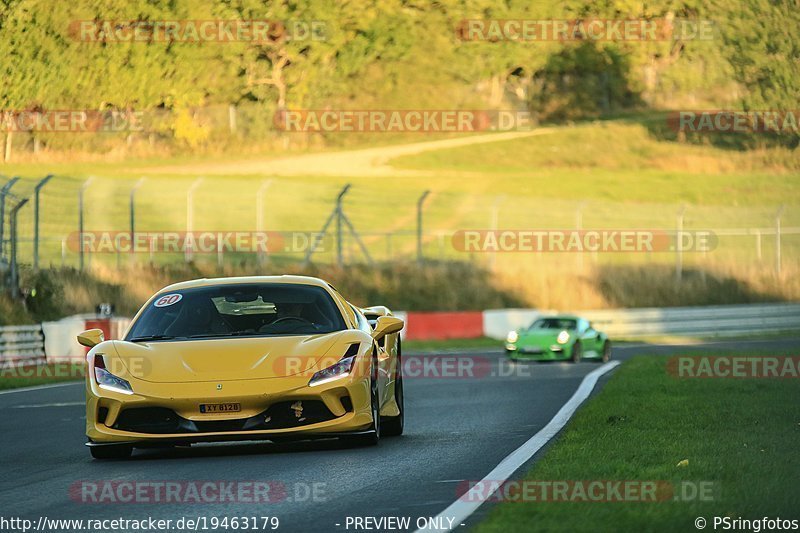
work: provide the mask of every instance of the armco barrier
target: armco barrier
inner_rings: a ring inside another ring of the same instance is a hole
[[[763,334],[786,331],[800,331],[800,304],[754,304],[748,305],[666,308],[654,308],[590,311],[580,313],[606,332],[612,337],[635,338],[664,335],[685,336],[726,336]]]
[[[408,312],[405,317],[406,325],[404,338],[411,340],[435,340],[459,338],[477,338],[483,336],[483,312],[476,311],[474,312]]]
[[[43,363],[46,359],[44,345],[44,337],[41,325],[31,325],[27,326],[12,326],[0,327],[0,366],[4,367],[22,365],[31,365]]]
[[[130,323],[130,319],[118,317],[107,319],[96,319],[90,315],[78,315],[57,321],[45,322],[40,325],[0,327],[0,366],[41,364],[47,361],[70,359],[83,360],[87,349],[78,344],[76,338],[78,334],[87,329],[100,326],[108,339],[121,338]]]
[[[576,311],[572,313],[586,318],[612,338],[634,339],[655,336],[720,336],[764,334],[787,331],[800,331],[800,304],[792,303],[777,304],[763,304],[716,306]],[[501,339],[507,335],[508,331],[527,326],[537,317],[555,312],[524,309],[508,309],[504,310],[492,310],[484,312],[484,336]]]
[[[70,317],[57,321],[43,323],[42,328],[44,332],[45,340],[45,350],[48,360],[79,359],[83,359],[85,352],[84,347],[78,344],[76,339],[77,335],[86,329],[86,320],[80,316]]]

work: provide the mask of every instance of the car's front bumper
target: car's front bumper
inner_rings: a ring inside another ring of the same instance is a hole
[[[509,359],[516,360],[546,361],[557,360],[565,360],[571,358],[572,352],[572,347],[565,345],[535,346],[526,346],[515,344],[506,343],[506,354]]]
[[[240,440],[257,440],[278,438],[335,436],[366,431],[371,425],[369,376],[352,375],[314,386],[308,386],[308,376],[254,380],[227,381],[216,383],[203,382],[170,384],[141,382],[133,383],[134,394],[130,395],[99,389],[93,381],[87,379],[86,396],[86,432],[90,445],[129,443],[137,445]],[[200,412],[199,404],[217,404],[240,403],[240,412],[205,414]]]

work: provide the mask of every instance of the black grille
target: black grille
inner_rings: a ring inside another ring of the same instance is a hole
[[[336,418],[322,401],[312,400],[306,401],[302,400],[276,403],[260,414],[247,418],[223,420],[187,420],[170,409],[157,407],[137,408],[127,409],[121,412],[113,428],[124,431],[152,434],[185,433],[216,433],[281,429],[304,426],[330,420]],[[351,411],[352,407],[348,396],[343,400],[346,410]],[[349,405],[345,405],[345,399]]]
[[[340,400],[346,412],[351,412],[353,411],[353,407],[351,398],[349,396],[345,396],[340,399]]]
[[[136,408],[123,410],[120,414],[113,428],[125,431],[160,434],[173,433],[181,432],[181,428],[182,422],[190,422],[177,415],[172,409],[156,407],[148,407],[146,408]]]

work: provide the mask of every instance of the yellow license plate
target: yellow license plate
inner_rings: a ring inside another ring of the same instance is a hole
[[[200,404],[200,413],[206,414],[211,413],[220,413],[237,412],[241,411],[241,403],[219,403],[217,404]]]

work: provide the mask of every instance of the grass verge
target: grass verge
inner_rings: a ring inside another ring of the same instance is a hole
[[[502,349],[503,345],[503,341],[486,337],[478,337],[480,338],[466,339],[425,340],[407,340],[403,341],[403,349],[407,352],[470,349],[475,348]]]
[[[477,528],[478,532],[511,531],[586,531],[693,531],[695,518],[704,517],[711,528],[714,516],[757,519],[764,517],[798,518],[800,459],[795,450],[800,434],[800,383],[795,379],[679,379],[669,375],[666,368],[667,358],[639,356],[625,363],[600,393],[576,414],[556,443],[524,478],[528,480],[662,480],[674,483],[711,481],[715,487],[713,501],[604,502],[560,502],[500,503]],[[676,466],[686,459],[689,465]]]
[[[85,366],[83,362],[60,362],[40,366],[12,367],[0,368],[0,390],[4,390],[50,384],[62,382],[83,380],[85,375]]]

